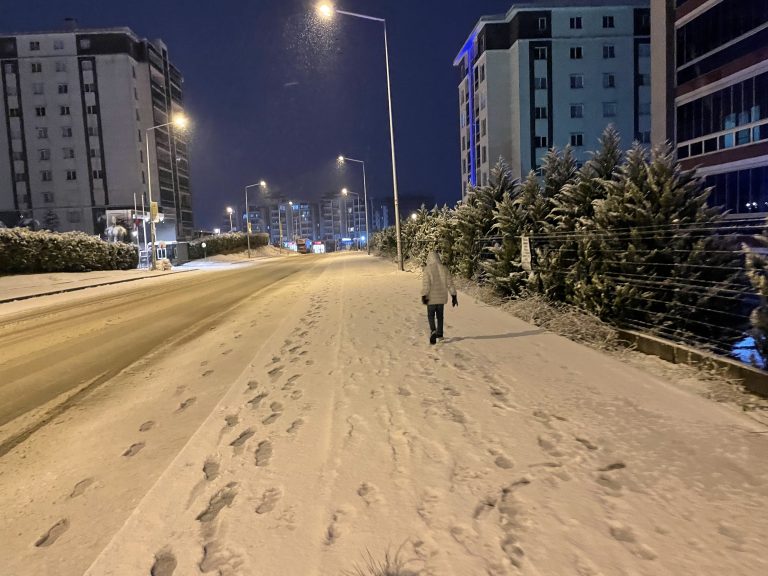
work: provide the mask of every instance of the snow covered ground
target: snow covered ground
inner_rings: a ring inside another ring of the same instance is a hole
[[[4,548],[2,574],[177,575],[338,575],[353,568],[369,552],[376,560],[399,550],[410,575],[554,575],[603,576],[760,575],[768,573],[768,429],[725,405],[715,403],[605,355],[536,328],[460,294],[458,308],[446,310],[446,341],[430,347],[418,274],[397,272],[389,263],[355,254],[329,257],[311,280],[289,281],[280,293],[244,308],[217,331],[185,345],[178,353],[126,373],[117,406],[106,414],[95,401],[4,457],[0,471],[0,548]],[[150,465],[171,437],[184,440],[160,471]],[[130,446],[105,439],[110,425],[136,438]],[[255,333],[268,330],[271,336],[258,350],[249,346]],[[90,513],[102,521],[84,528],[76,520]],[[195,409],[202,424],[189,427]],[[141,404],[146,415],[128,411]]]

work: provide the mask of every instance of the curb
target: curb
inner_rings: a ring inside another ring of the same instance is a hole
[[[698,350],[657,337],[630,330],[619,330],[620,339],[627,343],[634,345],[638,351],[649,355],[656,356],[671,363],[693,365],[709,365],[724,371],[727,376],[740,381],[743,386],[753,393],[768,398],[768,373],[748,365],[726,358]]]
[[[101,283],[84,285],[80,286],[64,288],[52,291],[18,296],[8,298],[0,299],[0,304],[26,300],[41,297],[83,290],[91,288],[114,285],[124,283],[157,278],[169,275],[195,271],[192,269],[190,270],[180,270],[173,272],[169,272],[157,275],[150,275],[133,278],[110,281]]]

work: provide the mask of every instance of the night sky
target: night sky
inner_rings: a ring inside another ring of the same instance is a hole
[[[192,185],[196,227],[210,227],[221,223],[226,205],[242,205],[243,186],[261,179],[267,180],[272,191],[293,200],[314,200],[343,186],[363,192],[359,167],[338,168],[334,160],[341,153],[367,161],[369,197],[392,197],[382,25],[338,15],[332,24],[317,21],[311,0],[206,0],[198,2],[78,0],[35,0],[8,3],[0,19],[2,33],[60,29],[65,17],[75,17],[82,28],[129,26],[140,37],[164,39],[171,59],[185,77],[185,105],[194,125],[191,147]],[[426,194],[452,206],[460,197],[457,74],[451,63],[480,15],[506,12],[512,0],[342,0],[337,8],[388,19],[399,186],[401,195]]]

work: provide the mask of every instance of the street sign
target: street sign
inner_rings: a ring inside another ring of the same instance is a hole
[[[521,264],[523,269],[528,272],[532,272],[532,255],[530,242],[530,238],[526,236],[521,236]]]

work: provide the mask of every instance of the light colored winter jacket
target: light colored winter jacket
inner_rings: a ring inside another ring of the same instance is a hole
[[[433,251],[428,254],[426,267],[423,269],[422,292],[422,296],[428,296],[428,304],[432,305],[443,304],[447,304],[449,295],[456,295],[456,291],[451,274],[446,267],[441,263],[438,253]]]

